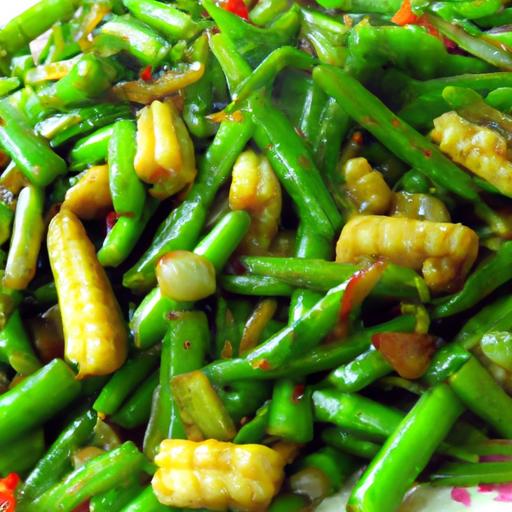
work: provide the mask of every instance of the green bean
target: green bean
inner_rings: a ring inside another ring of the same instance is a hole
[[[145,380],[145,381],[121,407],[111,418],[114,423],[119,425],[124,428],[128,429],[132,429],[147,423],[150,417],[151,411],[151,406],[153,394],[159,382],[159,370],[157,370]]]
[[[449,379],[450,386],[462,402],[472,411],[481,417],[494,428],[495,431],[505,438],[512,436],[512,400],[508,394],[502,389],[487,371],[475,358],[471,358],[462,368]]]
[[[281,367],[274,370],[256,367],[246,359],[236,359],[224,361],[216,361],[205,367],[204,372],[217,384],[225,383],[243,379],[274,379],[280,377],[298,377],[331,369],[348,362],[369,348],[372,335],[379,332],[385,332],[398,330],[413,330],[416,322],[415,317],[407,315],[395,319],[383,324],[378,325],[356,332],[342,342],[314,348],[303,356],[297,357]]]
[[[294,290],[293,286],[278,279],[266,276],[250,275],[221,275],[219,279],[221,285],[223,289],[229,292],[241,295],[279,297],[286,297],[291,296]]]
[[[124,120],[115,123],[108,147],[109,179],[110,190],[114,209],[118,214],[139,217],[141,216],[144,206],[146,193],[143,183],[139,180],[134,167],[134,161],[136,150],[135,140],[136,132],[136,126],[132,121]]]
[[[175,41],[182,39],[190,39],[199,31],[200,27],[198,23],[194,22],[189,15],[172,6],[153,0],[123,0],[124,4],[135,17],[157,30],[168,38]]]
[[[440,300],[436,301],[436,306],[432,314],[432,318],[441,318],[453,315],[470,308],[491,293],[497,288],[512,278],[512,274],[508,263],[512,254],[512,243],[506,242],[500,247],[498,251],[480,265],[467,279],[462,290],[452,296],[444,297]]]
[[[21,290],[26,288],[36,273],[37,261],[41,246],[44,229],[43,217],[44,199],[44,193],[42,189],[31,186],[27,186],[20,192],[16,207],[13,230],[3,282],[9,288]]]
[[[113,487],[122,484],[137,471],[141,470],[144,460],[143,456],[131,441],[127,442],[109,452],[93,458],[67,476],[60,482],[54,485],[32,502],[22,509],[28,512],[46,510],[58,510],[64,512],[70,512],[77,506],[89,498]]]
[[[157,499],[150,485],[131,502],[123,508],[121,512],[179,512],[179,509],[161,504]]]
[[[167,56],[169,51],[169,47],[165,39],[147,25],[128,15],[123,16],[115,16],[112,18],[100,28],[100,35],[106,35],[105,42],[111,44],[115,47],[115,45],[131,54],[143,65],[158,66]]]
[[[16,164],[17,168],[35,185],[43,187],[49,184],[58,176],[66,173],[66,164],[64,160],[50,149],[48,143],[34,133],[31,126],[14,107],[4,100],[0,102],[0,145],[9,155]]]
[[[267,401],[260,407],[253,418],[242,426],[233,440],[234,443],[241,444],[261,443],[265,435],[267,425],[269,416],[270,405],[271,401]]]
[[[89,102],[103,94],[110,88],[112,80],[116,77],[117,71],[111,62],[97,57],[92,54],[85,54],[72,68],[67,75],[43,90],[39,91],[39,95],[44,106],[62,108],[77,105]]]
[[[400,423],[356,484],[349,499],[347,511],[356,512],[392,512],[399,506],[406,492],[426,465],[435,450],[463,411],[463,407],[454,394],[446,384],[441,384],[426,392]],[[431,425],[437,425],[434,430]]]
[[[153,458],[161,441],[168,438],[185,438],[185,430],[176,403],[176,398],[171,389],[171,379],[178,375],[198,369],[204,364],[204,359],[209,347],[209,335],[208,322],[204,313],[196,311],[188,312],[172,312],[168,321],[168,329],[163,341],[160,372],[160,379],[158,389],[154,396],[150,421],[146,430],[144,441],[144,452],[148,457]]]
[[[280,379],[275,382],[274,389],[270,406],[267,424],[267,433],[294,442],[301,444],[309,442],[313,439],[313,415],[311,397],[311,388],[304,388],[304,385],[290,379]]]
[[[13,472],[21,474],[25,474],[34,467],[39,460],[44,455],[45,447],[44,430],[38,429],[3,447],[0,453],[0,477],[4,477]]]
[[[40,459],[35,467],[26,479],[19,492],[20,497],[22,502],[29,502],[38,497],[54,485],[58,483],[61,478],[72,469],[71,457],[74,451],[84,445],[92,438],[97,419],[97,415],[94,411],[90,410],[78,416],[68,425],[64,429],[50,447],[44,456]]]
[[[143,211],[140,216],[121,215],[107,234],[100,249],[97,254],[99,262],[105,267],[116,267],[122,264],[130,255],[156,210],[159,204],[158,200],[148,196],[145,199]]]
[[[8,54],[12,56],[27,45],[33,40],[50,28],[55,22],[68,19],[72,16],[76,8],[79,4],[79,0],[42,0],[28,9],[5,25],[0,32],[0,45]]]
[[[94,403],[93,408],[101,415],[105,415],[109,416],[118,411],[124,401],[135,388],[154,370],[157,365],[159,357],[159,350],[151,349],[147,351],[138,353],[126,361],[126,363],[113,375],[103,389]]]
[[[512,462],[483,462],[485,463],[463,464],[452,463],[444,465],[431,475],[432,485],[455,486],[460,487],[471,486],[475,486],[479,484],[493,484],[508,483],[512,477]]]
[[[141,484],[137,482],[137,478],[132,477],[129,481],[129,483],[123,483],[123,485],[113,488],[101,494],[96,495],[91,498],[89,506],[90,508],[90,512],[118,512],[123,509],[125,505],[129,504],[134,498],[138,496],[143,488]]]
[[[4,327],[0,332],[0,361],[8,364],[17,372],[23,375],[28,375],[40,368],[41,364],[34,352],[27,333],[24,327],[19,311],[17,309],[10,317]]]
[[[61,359],[56,359],[35,372],[9,391],[0,396],[0,445],[3,445],[42,424],[48,419],[71,403],[78,395],[80,391],[80,385],[70,368]]]
[[[334,428],[328,428],[323,431],[321,435],[323,441],[329,445],[340,449],[349,454],[365,459],[371,460],[379,451],[381,447],[379,444],[359,437],[357,435],[336,427]]]
[[[76,142],[69,155],[70,161],[70,166],[73,171],[80,171],[91,165],[97,164],[106,161],[107,157],[109,141],[114,129],[114,124],[99,129],[90,135],[81,139]]]
[[[312,258],[289,258],[251,256],[241,258],[240,262],[249,273],[278,279],[294,286],[305,287],[321,291],[327,291],[347,279],[360,268],[356,265],[338,263]],[[425,284],[418,274],[410,269],[391,264],[387,264],[382,277],[371,292],[377,297],[421,298],[428,294]]]
[[[369,350],[360,355],[354,360],[347,364],[338,368],[329,374],[328,381],[338,389],[345,392],[356,392],[361,390],[376,380],[392,372],[394,370],[380,352],[370,347]]]

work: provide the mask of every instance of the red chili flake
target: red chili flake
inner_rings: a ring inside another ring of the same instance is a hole
[[[239,258],[232,258],[230,261],[230,271],[237,275],[244,275],[248,272],[246,268],[242,263]]]
[[[426,158],[431,158],[432,154],[432,151],[430,150],[424,150],[423,153],[424,154]]]
[[[292,400],[294,403],[298,403],[304,396],[305,390],[305,385],[303,384],[296,384],[294,388],[292,396]]]
[[[186,340],[183,345],[183,347],[185,350],[189,350],[191,347],[191,342],[188,340]]]
[[[107,214],[106,219],[106,226],[107,234],[110,232],[115,225],[120,216],[122,216],[114,211],[112,211]]]
[[[0,479],[0,512],[15,512],[16,506],[16,500],[14,494],[16,488],[20,481],[20,477],[15,473],[10,473],[4,478]]]
[[[409,24],[413,24],[424,27],[428,33],[441,41],[449,52],[458,52],[460,49],[457,44],[444,36],[430,23],[425,15],[418,16],[413,13],[410,0],[404,0],[398,12],[393,17],[391,21],[401,26]]]
[[[89,499],[78,506],[72,511],[75,512],[89,512],[90,510],[90,503]]]
[[[223,359],[231,359],[233,356],[233,350],[232,343],[228,340],[226,340],[220,355],[222,360]]]
[[[262,370],[263,371],[267,371],[271,369],[271,366],[267,359],[262,359],[253,362],[252,365],[253,368]]]
[[[427,369],[435,352],[437,339],[433,336],[421,333],[387,332],[385,333],[378,333],[372,336],[372,342],[375,347],[384,357],[401,377],[409,379],[416,379],[422,376]]]
[[[364,138],[362,132],[358,131],[357,131],[355,132],[354,132],[351,138],[352,142],[356,143],[354,144],[363,145],[364,143]]]
[[[392,126],[396,128],[398,128],[400,126],[400,122],[397,118],[393,118],[391,122]]]
[[[355,307],[359,306],[372,290],[378,281],[384,270],[386,265],[384,261],[380,260],[369,267],[358,271],[353,275],[348,284],[342,299],[340,318],[342,322],[347,320],[351,312]]]
[[[414,24],[418,22],[419,17],[413,13],[410,0],[403,0],[402,4],[399,10],[395,14],[392,18],[391,21],[396,24],[401,26],[409,24]]]
[[[245,416],[241,418],[240,423],[241,426],[245,425],[250,419],[248,416]]]
[[[181,316],[176,312],[172,311],[168,313],[167,312],[166,318],[169,320],[175,320],[179,318]]]
[[[294,130],[299,137],[304,138],[305,138],[305,133],[298,127],[294,127]]]
[[[242,0],[227,0],[222,2],[220,6],[224,9],[248,21],[249,13],[248,8]]]
[[[149,65],[140,71],[139,75],[140,79],[141,79],[146,82],[149,82],[153,80],[152,67],[153,66]]]

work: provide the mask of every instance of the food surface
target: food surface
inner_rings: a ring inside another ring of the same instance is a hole
[[[181,511],[305,512],[309,511],[386,512],[437,510],[506,510],[512,506],[512,6],[507,0],[199,0],[41,0],[0,28],[0,510],[4,512],[148,512]]]

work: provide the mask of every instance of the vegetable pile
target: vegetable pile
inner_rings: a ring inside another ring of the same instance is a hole
[[[288,0],[175,0],[43,0],[0,29],[0,374],[0,510],[7,512],[152,512],[190,509],[289,512],[311,510],[353,477],[356,482],[347,505],[348,512],[394,512],[408,491],[417,481],[456,487],[512,482],[512,142],[512,9],[506,0],[318,0],[318,4]]]

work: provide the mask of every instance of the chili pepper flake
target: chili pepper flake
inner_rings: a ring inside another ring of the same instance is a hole
[[[4,478],[0,479],[0,512],[15,512],[16,506],[16,500],[14,494],[16,488],[20,481],[20,477],[15,473],[10,473]]]
[[[249,16],[249,12],[247,7],[243,1],[244,0],[227,0],[219,4],[223,9],[232,13],[248,21]]]
[[[305,391],[305,387],[304,384],[296,384],[293,390],[292,399],[293,404],[294,403],[299,403],[300,401],[304,396]]]
[[[253,368],[262,370],[263,371],[267,371],[271,370],[271,366],[267,359],[260,359],[262,360],[257,360],[252,363]]]
[[[403,0],[402,4],[400,8],[391,19],[392,22],[396,24],[401,26],[409,24],[416,24],[420,18],[412,11],[410,0]]]
[[[153,66],[149,65],[148,66],[141,70],[139,74],[140,79],[141,79],[146,82],[149,82],[153,80],[152,67]]]
[[[121,216],[121,215],[115,212],[116,211],[112,211],[107,214],[105,222],[106,222],[106,226],[107,234],[111,231]]]

